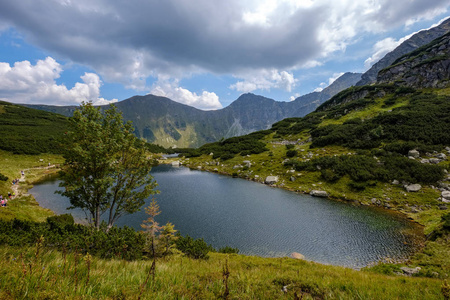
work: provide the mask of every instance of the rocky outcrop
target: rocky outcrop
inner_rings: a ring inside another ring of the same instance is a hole
[[[450,18],[449,18],[437,26],[427,30],[423,30],[417,33],[407,40],[405,41],[392,51],[385,55],[381,60],[376,63],[366,72],[362,75],[360,81],[356,83],[357,86],[361,86],[371,84],[376,82],[378,73],[383,69],[390,66],[396,60],[400,57],[425,45],[449,32],[450,30]]]
[[[377,80],[378,83],[394,83],[398,85],[416,88],[444,88],[450,86],[450,32],[435,40],[429,44],[401,57],[389,67],[382,70],[378,73]]]

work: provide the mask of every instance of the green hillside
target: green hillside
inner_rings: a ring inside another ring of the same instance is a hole
[[[62,151],[60,139],[67,130],[69,125],[68,118],[61,115],[29,108],[2,101],[0,101],[0,149],[12,152],[18,154],[60,153]]]

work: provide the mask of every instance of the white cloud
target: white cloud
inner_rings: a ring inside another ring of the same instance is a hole
[[[179,86],[179,80],[159,79],[153,86],[150,93],[157,96],[162,96],[167,97],[174,101],[205,110],[213,110],[222,108],[219,98],[216,94],[212,92],[204,91],[200,94],[195,93],[188,90]]]
[[[294,101],[296,98],[300,97],[300,93],[295,93],[294,95],[290,96],[290,101]]]
[[[112,103],[117,101],[117,99],[109,100],[100,97],[100,88],[102,83],[98,75],[93,73],[85,73],[81,78],[82,82],[77,82],[73,88],[69,89],[64,85],[59,85],[54,81],[59,77],[63,70],[62,66],[51,57],[48,57],[44,60],[38,60],[34,66],[28,61],[17,62],[11,67],[9,63],[0,62],[0,94],[0,98],[10,102],[19,103],[61,105],[72,105],[81,103],[83,101],[90,101],[98,105]]]
[[[315,67],[335,52],[343,51],[361,35],[384,32],[422,20],[436,17],[450,7],[449,0],[341,0],[337,1],[321,0],[252,0],[244,1],[198,0],[194,2],[186,0],[134,0],[132,5],[125,1],[113,1],[103,0],[51,1],[51,10],[47,0],[23,0],[19,1],[0,1],[0,29],[10,27],[18,31],[28,43],[73,62],[90,67],[106,81],[123,83],[126,87],[139,91],[147,90],[146,82],[149,77],[155,79],[165,75],[173,79],[198,73],[231,74],[241,80],[232,86],[235,90],[244,91],[275,88],[289,90],[296,84],[291,72],[302,68]],[[241,76],[242,70],[290,70],[287,72],[273,71],[283,79],[271,78],[272,74]],[[374,48],[374,56],[368,65],[380,54]]]
[[[294,78],[294,76],[292,73],[285,71],[280,72],[274,69],[270,70],[262,70],[251,72],[243,73],[239,75],[235,75],[235,77],[241,78],[245,79],[243,81],[239,81],[229,87],[240,92],[251,92],[255,90],[269,90],[273,88],[280,89],[290,92],[295,87],[298,80]]]

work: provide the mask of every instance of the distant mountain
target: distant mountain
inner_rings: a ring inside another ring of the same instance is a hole
[[[139,137],[156,144],[166,147],[195,147],[224,138],[242,135],[269,128],[274,123],[288,117],[301,117],[313,111],[322,103],[341,90],[354,85],[360,78],[361,74],[353,73],[346,73],[321,92],[315,92],[298,98],[290,102],[280,102],[261,96],[255,95],[250,93],[242,95],[227,107],[214,111],[203,111],[171,100],[167,98],[152,95],[140,96],[135,96],[115,104],[122,113],[125,120],[131,120],[136,129],[135,134]],[[67,116],[71,116],[76,108],[75,106],[24,105],[29,107],[61,114]]]
[[[427,30],[423,30],[417,33],[394,49],[394,50],[385,55],[381,60],[376,63],[366,72],[362,76],[361,80],[355,84],[358,86],[361,86],[369,84],[375,83],[377,79],[378,72],[385,68],[389,66],[396,60],[400,57],[413,51],[420,47],[425,45],[429,43],[435,39],[442,36],[450,31],[450,17],[437,26]]]

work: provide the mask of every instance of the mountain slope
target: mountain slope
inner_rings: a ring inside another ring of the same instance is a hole
[[[20,154],[58,153],[62,153],[59,139],[68,128],[69,123],[66,117],[56,114],[9,103],[0,100],[0,149]]]
[[[404,55],[416,49],[429,43],[435,39],[445,34],[450,31],[450,18],[449,18],[437,26],[427,30],[423,30],[417,33],[394,49],[394,50],[385,55],[381,60],[376,63],[366,72],[362,76],[361,80],[355,84],[358,86],[361,86],[369,84],[375,83],[377,79],[378,72],[387,67],[391,65],[395,60]]]

